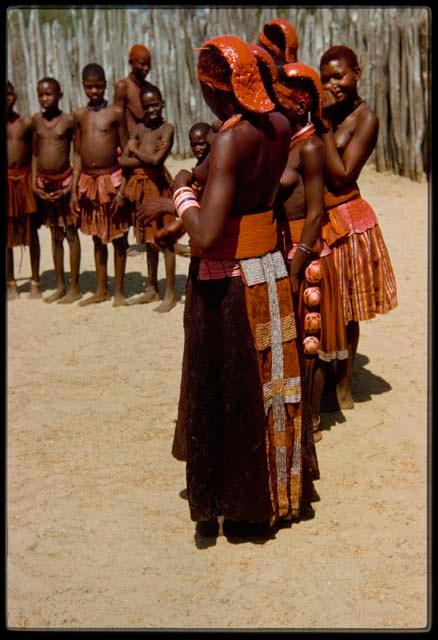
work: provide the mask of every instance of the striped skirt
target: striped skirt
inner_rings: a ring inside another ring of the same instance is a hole
[[[384,314],[397,307],[397,291],[396,282],[390,258],[379,225],[376,225],[361,232],[356,231],[334,243],[331,247],[338,275],[340,291],[342,299],[344,320],[346,324],[352,321],[368,320],[374,317],[377,313]],[[358,198],[358,205],[371,207],[362,198]],[[340,205],[337,209],[342,211],[345,205]]]

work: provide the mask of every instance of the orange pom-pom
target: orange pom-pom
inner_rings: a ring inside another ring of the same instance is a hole
[[[304,352],[307,355],[311,355],[316,353],[319,348],[320,344],[319,339],[314,336],[308,336],[303,340]]]
[[[316,312],[312,312],[306,314],[304,318],[304,329],[306,333],[312,333],[310,334],[316,333],[320,330],[321,324],[321,317],[320,313]]]
[[[312,283],[321,281],[322,274],[321,267],[319,261],[313,260],[307,267],[305,271],[305,276],[307,280]]]
[[[320,291],[319,287],[309,287],[304,290],[303,295],[304,301],[307,306],[312,307],[318,306],[320,302]]]

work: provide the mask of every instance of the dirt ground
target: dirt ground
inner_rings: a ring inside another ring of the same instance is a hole
[[[315,485],[321,501],[314,503],[315,517],[279,531],[274,538],[260,544],[247,541],[234,545],[221,535],[212,546],[197,547],[186,501],[178,495],[185,486],[185,467],[170,454],[178,400],[183,342],[183,303],[165,315],[153,312],[158,303],[114,309],[111,301],[89,307],[49,305],[28,298],[30,272],[28,251],[24,254],[19,274],[20,252],[15,250],[16,273],[22,297],[7,304],[8,335],[7,558],[7,621],[9,628],[41,628],[312,629],[418,629],[428,624],[428,435],[427,414],[428,186],[366,167],[360,181],[363,196],[375,207],[394,266],[400,305],[393,312],[362,324],[354,384],[355,410],[323,415],[323,440],[317,444],[321,477]],[[146,277],[145,253],[127,259],[127,294],[141,293]],[[48,229],[39,230],[42,249],[41,268],[44,296],[55,288]],[[95,283],[91,237],[82,236],[82,291],[88,295]],[[177,255],[177,292],[183,295],[189,260]],[[192,166],[190,161],[168,163],[171,171]],[[160,257],[160,288],[164,290],[164,268]],[[109,249],[109,273],[113,276],[112,253]]]

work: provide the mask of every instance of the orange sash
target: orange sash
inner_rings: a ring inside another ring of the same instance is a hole
[[[8,179],[17,180],[21,179],[23,177],[32,173],[32,169],[30,165],[25,167],[17,168],[8,168]]]
[[[277,245],[277,224],[273,215],[273,210],[263,212],[232,217],[227,220],[221,237],[208,251],[203,252],[191,242],[191,256],[204,257],[218,260],[237,259],[243,259],[262,256],[276,249]]]
[[[54,173],[45,173],[39,172],[37,173],[37,177],[44,181],[52,181],[63,180],[71,176],[73,172],[73,167],[69,166],[64,172],[56,174]]]
[[[299,219],[295,220],[287,220],[288,224],[290,239],[293,244],[299,243],[301,239],[301,236],[305,221],[305,219]],[[319,254],[322,249],[323,244],[321,239],[317,238],[312,248],[312,251]],[[287,227],[285,230],[287,236]]]
[[[322,236],[329,246],[333,245],[336,241],[344,237],[348,236],[350,232],[350,228],[348,224],[344,219],[341,213],[335,208],[360,196],[360,192],[357,184],[355,184],[350,191],[339,195],[335,195],[327,191],[324,195],[326,213],[322,222]]]

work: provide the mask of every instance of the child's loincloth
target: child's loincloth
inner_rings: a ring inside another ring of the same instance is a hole
[[[78,188],[78,199],[80,211],[80,229],[82,233],[99,237],[104,244],[110,243],[115,239],[123,236],[129,228],[129,216],[126,206],[122,206],[116,214],[112,214],[111,207],[112,202],[122,181],[122,169],[117,166],[100,170],[99,175],[91,175],[83,171],[80,176]]]
[[[70,192],[56,200],[49,202],[37,197],[38,213],[39,213],[43,224],[53,229],[64,236],[68,226],[78,227],[79,223],[79,216],[72,213],[70,206],[70,200],[71,194]],[[47,193],[51,193],[71,187],[72,181],[72,167],[69,167],[65,172],[58,174],[37,174],[37,187]]]
[[[171,181],[171,177],[166,168],[162,166],[160,167],[151,167],[134,169],[133,173],[129,179],[125,189],[125,195],[131,203],[132,209],[132,224],[134,228],[134,233],[137,243],[143,244],[151,241],[157,229],[161,228],[166,224],[175,220],[174,214],[165,214],[158,220],[144,226],[139,224],[137,218],[137,211],[144,202],[162,197],[168,198],[172,198]]]
[[[31,245],[34,232],[41,224],[37,215],[37,206],[32,187],[31,166],[15,169],[8,169],[8,188],[7,211],[7,247],[11,248],[22,245],[29,246]]]

